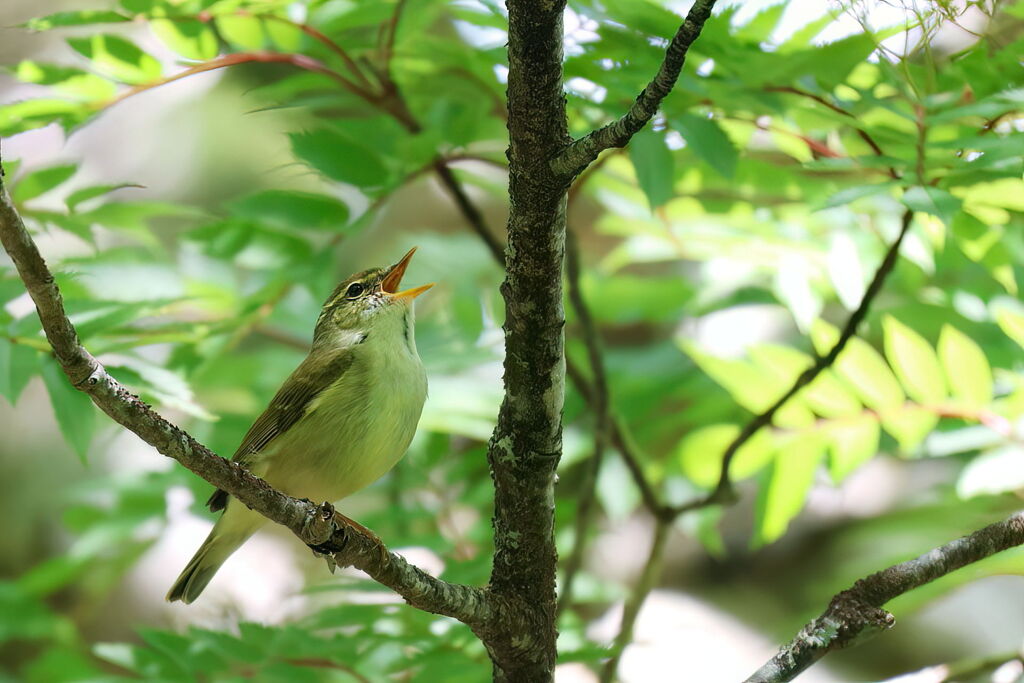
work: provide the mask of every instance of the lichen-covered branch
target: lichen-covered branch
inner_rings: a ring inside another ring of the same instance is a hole
[[[665,57],[655,77],[642,91],[626,113],[617,120],[575,141],[551,161],[551,167],[555,174],[572,178],[582,171],[606,149],[625,146],[635,133],[641,130],[654,115],[663,99],[670,93],[680,74],[689,48],[698,37],[715,4],[715,0],[696,0],[683,22],[667,47]]]
[[[932,550],[912,560],[898,564],[859,580],[850,588],[836,595],[824,613],[806,625],[791,642],[781,648],[777,654],[749,678],[745,683],[780,683],[791,680],[829,652],[854,644],[893,626],[896,619],[881,607],[896,597],[956,570],[1007,549],[1024,544],[1024,512],[1017,512],[1005,520],[986,527],[969,535]]]
[[[569,183],[551,172],[548,161],[569,143],[562,72],[563,18],[565,0],[509,0],[508,74],[509,184],[510,209],[506,252],[506,276],[501,288],[506,306],[504,380],[505,394],[487,453],[495,488],[494,536],[495,550],[490,586],[499,596],[518,596],[528,607],[536,628],[498,650],[491,649],[497,680],[540,682],[552,680],[556,655],[555,586],[557,556],[554,540],[554,476],[561,456],[565,366],[563,336],[562,271],[564,254],[566,193]]]
[[[492,628],[509,629],[521,624],[507,602],[494,597],[486,589],[452,584],[431,576],[394,553],[383,551],[376,541],[349,527],[328,505],[320,506],[282,494],[231,460],[222,459],[133,395],[104,369],[103,365],[80,344],[75,328],[66,316],[60,292],[52,275],[11,200],[0,177],[0,241],[12,259],[34,303],[50,346],[72,385],[88,394],[102,411],[158,450],[161,454],[173,458],[211,484],[230,493],[253,510],[290,529],[306,543],[336,554],[336,562],[363,570],[374,579],[397,592],[414,607],[462,620],[479,633],[489,633]]]

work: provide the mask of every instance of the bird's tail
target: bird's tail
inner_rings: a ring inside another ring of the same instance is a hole
[[[237,504],[229,507],[179,576],[166,596],[166,601],[173,602],[179,600],[187,604],[192,603],[202,592],[223,563],[261,526],[262,517]]]

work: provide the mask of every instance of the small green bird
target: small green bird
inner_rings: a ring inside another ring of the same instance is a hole
[[[289,377],[248,432],[232,458],[277,489],[292,496],[317,501],[337,501],[373,483],[391,469],[404,454],[413,438],[427,393],[426,375],[415,346],[413,300],[434,284],[396,291],[416,248],[411,249],[396,265],[363,271],[342,282],[328,298],[317,321],[310,353]],[[225,560],[268,520],[219,489],[207,502],[211,511],[225,512],[167,594],[167,601],[194,602]]]

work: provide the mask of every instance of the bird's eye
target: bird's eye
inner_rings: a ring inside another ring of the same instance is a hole
[[[359,296],[364,292],[365,288],[363,284],[358,282],[352,284],[347,290],[346,294],[348,298],[355,298]]]

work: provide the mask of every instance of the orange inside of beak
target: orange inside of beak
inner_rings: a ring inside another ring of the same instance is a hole
[[[403,256],[401,260],[392,267],[382,281],[381,284],[382,291],[387,294],[393,299],[397,299],[414,298],[434,286],[434,282],[402,291],[397,291],[403,276],[413,255],[417,248],[413,247]]]

